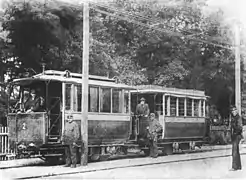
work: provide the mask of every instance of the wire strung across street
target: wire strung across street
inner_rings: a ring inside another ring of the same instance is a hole
[[[175,32],[163,29],[164,28],[150,27],[149,25],[136,21],[132,19],[130,19],[126,17],[124,17],[114,14],[101,10],[100,10],[97,8],[91,7],[91,8],[100,13],[105,14],[109,16],[116,17],[116,18],[131,22],[138,25],[143,26],[147,28],[159,31],[165,33],[169,34],[171,36],[176,36],[186,38],[191,40],[208,44],[212,45],[226,49],[230,50],[232,49],[231,47],[218,44],[214,43],[210,41],[199,39],[193,37],[189,37],[182,34],[178,32]]]
[[[164,22],[160,22],[163,21],[163,20],[159,18],[147,18],[141,15],[134,13],[136,14],[133,14],[127,11],[121,10],[117,9],[119,8],[115,8],[99,3],[92,2],[90,3],[96,6],[105,8],[118,13],[119,14],[124,14],[124,15],[133,17],[143,19],[141,20],[145,20],[149,22],[160,24],[164,25]],[[231,46],[231,44],[229,44],[223,40],[219,37],[214,37],[208,36],[203,34],[203,37],[209,39],[209,41],[215,41],[228,46]],[[193,36],[202,34],[202,32],[192,32],[189,30],[183,30],[178,29],[184,33],[186,33],[190,35],[186,35],[182,34],[182,36],[188,36],[186,37],[193,35]],[[165,24],[165,26],[169,27],[169,28],[173,29],[174,28]],[[153,25],[148,25],[151,26]],[[195,33],[197,34],[194,34]]]
[[[155,27],[136,21],[132,19],[128,19],[134,17],[131,15],[132,17],[128,17],[130,13],[128,13],[127,17],[119,16],[115,14],[104,11],[99,9],[95,7],[91,7],[91,6],[89,7],[100,13],[105,14],[112,17],[116,17],[116,18],[130,22],[131,22],[140,26],[141,26],[158,31],[165,33],[171,36],[175,36],[183,38],[187,38],[187,39],[191,40],[208,44],[213,45],[217,47],[220,47],[225,49],[232,50],[236,47],[235,45],[227,44],[221,44],[215,43],[210,40],[204,40],[193,37],[189,35],[185,35],[179,32],[176,32],[164,29],[165,28],[159,28]],[[63,5],[69,6],[76,9],[83,7],[83,4],[81,4],[81,6],[70,4],[72,3],[68,3],[62,2]],[[90,0],[89,3],[95,6],[101,7],[105,6],[98,2],[93,2]],[[213,39],[214,38],[210,36],[206,36],[206,37],[218,42],[218,38],[217,40]],[[121,10],[118,10],[118,12],[122,15],[125,13]],[[163,22],[155,21],[158,22],[161,24]],[[107,6],[108,8],[110,7],[108,6]],[[139,15],[138,15],[139,17],[141,16]],[[53,0],[55,1],[57,0]],[[136,14],[135,16],[137,16]],[[147,19],[146,17],[145,19]]]

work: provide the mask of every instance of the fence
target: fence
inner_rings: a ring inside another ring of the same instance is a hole
[[[9,150],[8,134],[8,127],[0,127],[0,161],[3,160],[7,160],[8,158],[9,153],[10,155]]]

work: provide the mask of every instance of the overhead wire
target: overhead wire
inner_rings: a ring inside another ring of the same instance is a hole
[[[140,26],[143,26],[147,28],[155,30],[168,34],[172,36],[176,36],[189,39],[195,41],[204,43],[216,46],[216,47],[220,47],[225,49],[232,50],[232,47],[236,47],[228,44],[227,46],[226,46],[218,44],[215,43],[207,40],[198,39],[193,37],[190,37],[181,33],[168,30],[166,30],[162,28],[151,27],[143,23],[127,18],[101,10],[97,8],[89,7],[95,10],[100,13],[105,14],[109,16],[118,18],[119,19],[131,22]],[[69,3],[62,2],[63,5],[66,5],[72,7],[76,9],[80,8],[84,5],[80,4],[80,6]],[[100,6],[99,2],[93,2],[90,0],[89,3],[92,4]],[[56,2],[58,1],[54,0],[52,0]],[[129,15],[128,16],[129,18]]]
[[[151,27],[143,23],[136,21],[135,20],[120,16],[101,10],[97,9],[99,8],[92,7],[91,8],[100,13],[105,14],[109,16],[116,17],[116,18],[130,22],[134,24],[136,24],[140,26],[143,26],[150,29],[156,30],[161,32],[166,33],[172,36],[176,36],[189,39],[195,41],[204,43],[212,45],[223,48],[230,50],[232,49],[229,47],[214,43],[210,41],[199,39],[191,37],[188,37],[182,34],[183,33],[175,32],[171,31],[163,29],[164,28]]]
[[[96,6],[102,7],[118,13],[120,14],[124,14],[128,16],[133,16],[131,17],[139,18],[143,20],[145,20],[149,22],[156,23],[164,25],[163,20],[159,18],[147,18],[139,14],[133,13],[135,14],[128,12],[130,11],[119,10],[119,9],[108,6],[101,3],[95,2],[89,2],[92,4]],[[222,38],[217,37],[213,37],[205,35],[203,35],[203,37],[211,40],[214,41],[230,46],[232,45],[230,44],[229,44],[221,39]],[[203,32],[192,32],[186,29],[185,30],[181,29],[179,29],[179,31],[187,33],[194,36],[199,35]],[[165,26],[170,27],[169,25],[165,24]],[[172,26],[171,29],[174,29]],[[198,34],[193,34],[196,33]]]

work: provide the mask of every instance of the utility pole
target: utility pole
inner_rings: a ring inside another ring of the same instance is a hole
[[[235,27],[235,104],[238,110],[239,115],[241,116],[241,69],[240,52],[240,33],[239,26],[236,22]]]
[[[82,138],[84,149],[83,148],[83,153],[81,153],[81,165],[87,165],[88,161],[88,91],[89,71],[89,1],[85,0],[83,4],[83,50],[82,69],[82,102],[81,104],[82,108],[81,131]]]

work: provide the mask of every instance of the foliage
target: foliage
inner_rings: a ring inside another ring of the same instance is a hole
[[[205,0],[195,1],[180,0],[164,1],[114,0],[99,6],[93,4],[90,13],[90,74],[105,75],[116,78],[121,82],[132,85],[141,84],[157,84],[163,86],[204,90],[211,98],[212,103],[218,105],[223,117],[227,115],[230,99],[234,93],[231,89],[234,89],[234,69],[232,51],[201,42],[190,40],[186,36],[211,41],[206,35],[214,37],[220,36],[224,41],[228,41],[227,34],[221,30],[221,14],[217,12],[204,16]],[[82,29],[82,13],[81,8],[75,8],[57,1],[46,5],[34,1],[33,3],[13,3],[9,5],[5,12],[3,24],[3,30],[8,33],[5,41],[0,42],[2,58],[0,64],[10,70],[12,76],[20,76],[27,69],[32,69],[36,72],[41,72],[41,64],[45,61],[47,69],[56,69],[61,70],[68,69],[74,72],[81,72],[81,64],[83,44]],[[99,12],[94,9],[113,13],[112,17]],[[184,34],[181,37],[169,32],[178,32]],[[142,22],[142,27],[134,22]],[[125,19],[116,17],[120,15]],[[163,31],[155,30],[157,27]],[[122,12],[126,12],[123,17]]]

